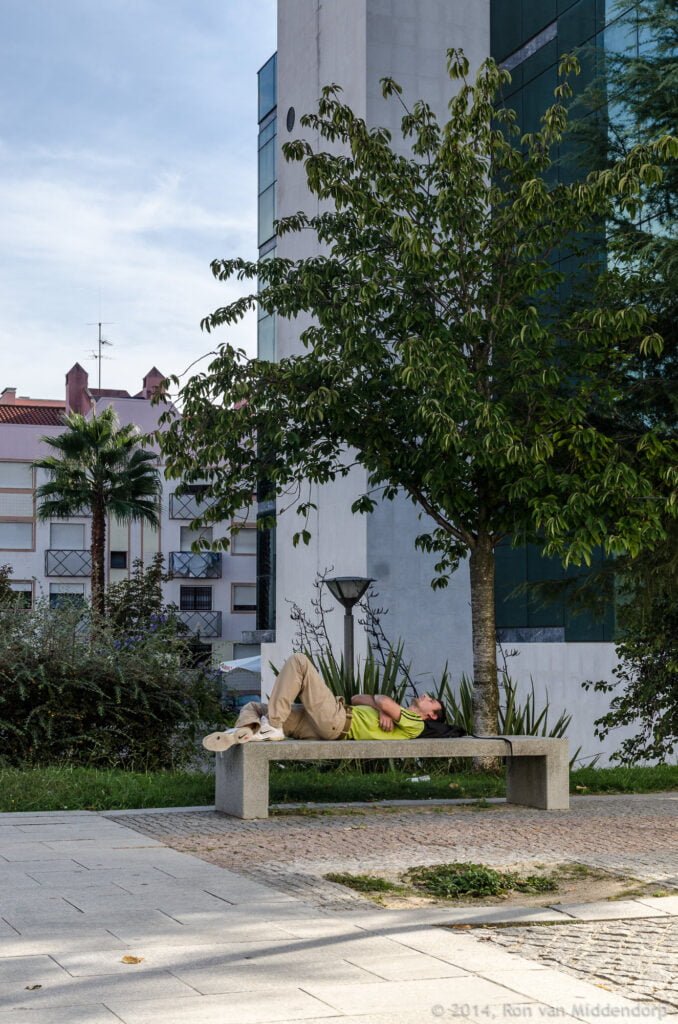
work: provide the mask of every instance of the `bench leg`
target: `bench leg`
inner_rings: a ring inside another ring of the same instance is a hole
[[[269,763],[267,759],[256,757],[256,752],[248,749],[248,744],[232,746],[229,750],[216,754],[216,788],[215,799],[216,811],[243,819],[260,819],[268,817],[269,797]]]
[[[569,763],[566,749],[546,756],[524,756],[509,758],[507,764],[507,802],[551,810],[569,809]]]

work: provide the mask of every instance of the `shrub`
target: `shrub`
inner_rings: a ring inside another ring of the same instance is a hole
[[[5,765],[64,762],[101,767],[122,766],[137,769],[156,769],[182,766],[192,757],[198,733],[219,720],[218,691],[214,675],[188,665],[187,641],[166,629],[139,628],[124,634],[101,622],[93,632],[88,612],[78,607],[51,608],[43,601],[31,612],[0,613],[0,758]]]
[[[613,670],[614,683],[603,680],[581,684],[587,689],[612,694],[609,712],[595,721],[595,734],[603,739],[615,728],[632,726],[635,734],[623,740],[611,759],[626,766],[639,762],[656,761],[664,765],[673,757],[678,741],[678,605],[675,594],[675,582],[667,580],[652,596],[651,607],[646,613],[639,601],[626,609],[622,620],[625,631],[616,648],[620,664]]]

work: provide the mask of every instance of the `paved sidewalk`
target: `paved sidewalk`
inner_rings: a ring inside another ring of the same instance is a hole
[[[471,1022],[556,1016],[586,1021],[613,1016],[661,1018],[667,1006],[651,1000],[635,1001],[481,940],[477,935],[436,928],[430,911],[388,913],[364,909],[350,914],[330,913],[270,886],[173,849],[110,818],[85,812],[0,815],[0,1024],[213,1024],[261,1024],[279,1021],[354,1024],[408,1024],[462,1016]],[[667,903],[646,908],[663,924],[676,918],[678,909]],[[285,820],[266,822],[284,832]],[[243,863],[252,844],[245,843]]]

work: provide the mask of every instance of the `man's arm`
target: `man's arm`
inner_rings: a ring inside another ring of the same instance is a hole
[[[380,723],[388,732],[392,726],[385,725],[383,719],[386,719],[392,723],[399,721],[402,709],[398,703],[388,696],[379,694],[373,695],[360,694],[351,697],[351,705],[363,705],[372,707],[378,711],[380,715]]]

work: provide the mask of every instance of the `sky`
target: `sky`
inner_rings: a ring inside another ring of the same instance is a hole
[[[200,330],[200,319],[241,293],[241,286],[215,282],[209,266],[212,259],[238,255],[256,259],[256,72],[275,50],[275,0],[0,0],[0,385],[35,398],[63,398],[65,372],[80,361],[97,387],[97,321],[110,344],[101,363],[102,386],[139,391],[143,377],[154,364],[164,373],[181,373],[196,359],[226,339],[256,354],[256,320],[208,335]]]

